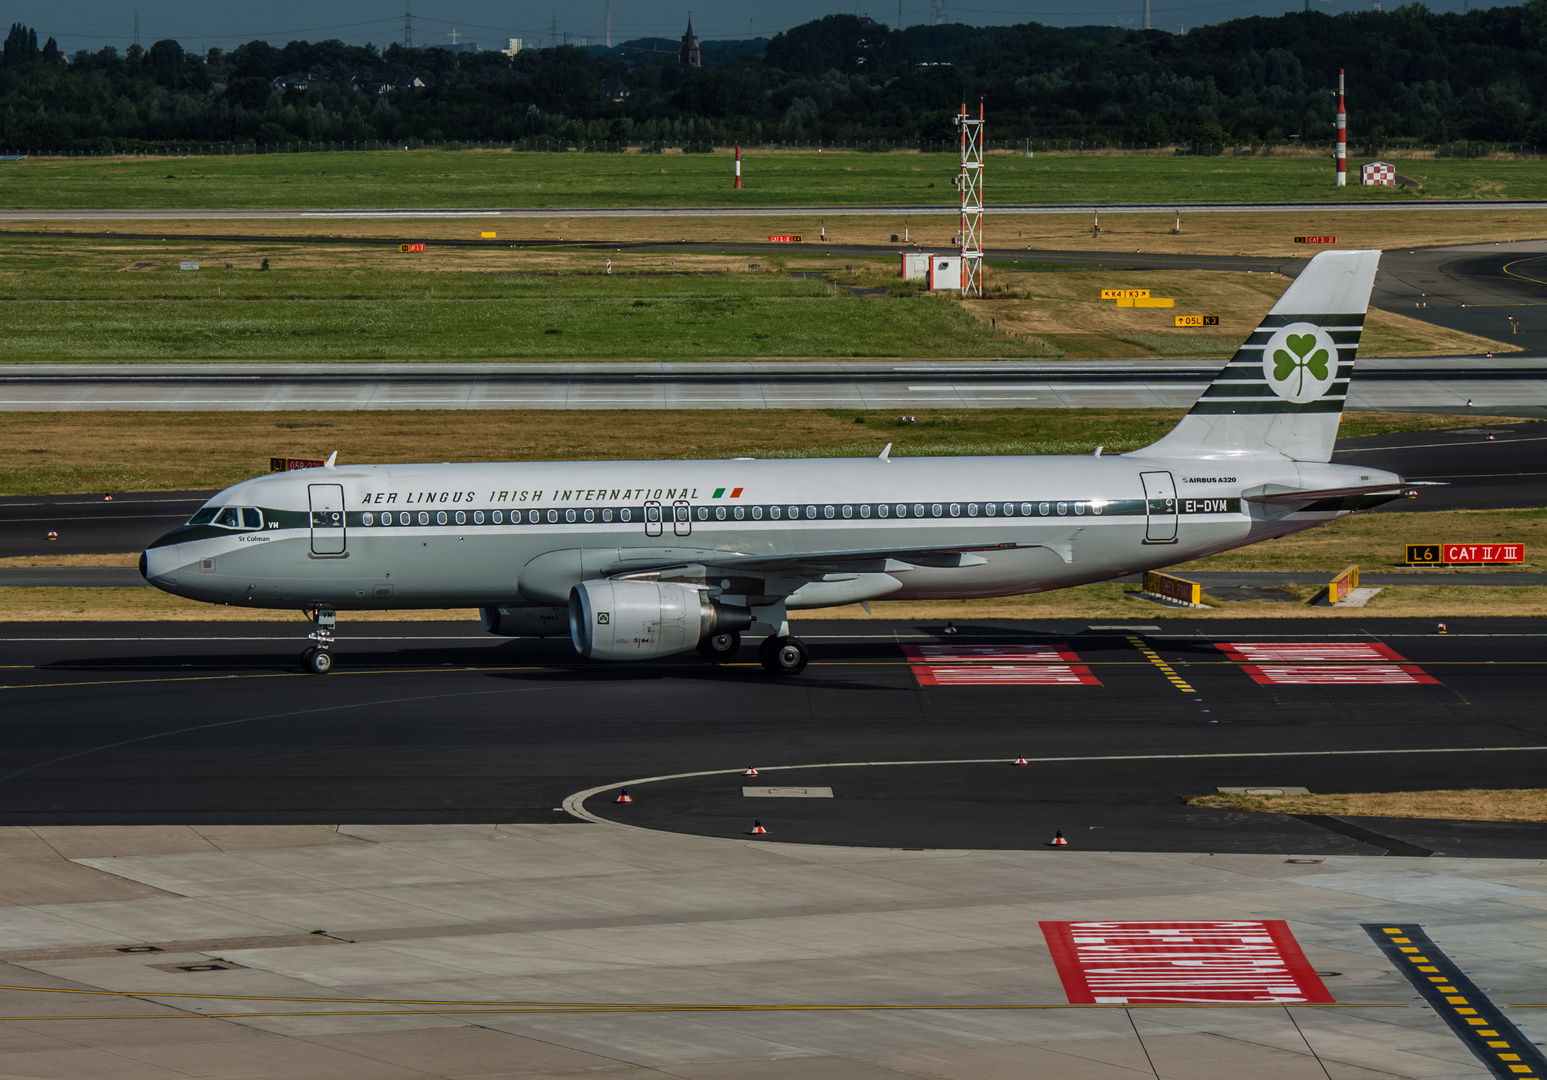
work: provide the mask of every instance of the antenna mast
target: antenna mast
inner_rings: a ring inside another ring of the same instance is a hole
[[[962,104],[958,122],[961,154],[959,187],[961,196],[961,224],[960,235],[961,289],[964,296],[982,296],[982,220],[983,212],[982,189],[983,149],[983,101],[980,95],[979,118],[968,119],[966,104]]]

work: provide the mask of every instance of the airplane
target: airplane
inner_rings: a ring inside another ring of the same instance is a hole
[[[759,661],[773,675],[798,675],[811,658],[807,646],[789,633],[789,611],[881,600],[959,599],[1038,593],[1155,569],[1310,528],[1399,497],[1402,477],[1386,471],[1330,463],[1380,251],[1336,251],[1317,254],[1176,426],[1154,444],[1128,453],[1084,456],[915,457],[854,459],[630,461],[337,465],[255,477],[223,491],[142,553],[139,570],[149,583],[178,596],[237,607],[298,609],[315,625],[300,663],[307,673],[328,673],[338,611],[476,607],[489,634],[515,637],[570,637],[578,655],[598,661],[640,660],[697,651],[714,663],[736,656],[744,633],[760,634]]]

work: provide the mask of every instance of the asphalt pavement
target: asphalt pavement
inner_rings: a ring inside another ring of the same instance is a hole
[[[1106,850],[1276,851],[1381,854],[1389,850],[1547,858],[1547,827],[1396,823],[1339,825],[1180,806],[1177,795],[1209,794],[1218,786],[1298,785],[1317,791],[1539,786],[1547,728],[1539,700],[1545,633],[1537,620],[1452,620],[1445,636],[1419,620],[1340,620],[1335,627],[1258,620],[1144,625],[1140,618],[1121,625],[1007,622],[957,624],[796,622],[815,659],[800,678],[766,676],[746,647],[737,663],[716,667],[695,657],[609,667],[577,661],[567,641],[504,641],[467,624],[341,624],[335,674],[320,678],[297,673],[306,624],[9,624],[2,629],[0,824],[565,822],[565,799],[598,787],[582,808],[661,829],[742,836],[758,818],[782,841],[909,847],[1039,848],[1057,831]],[[1379,663],[1334,661],[1334,683],[1266,682],[1218,643],[1297,643],[1382,650]],[[1063,648],[1082,679],[1046,682],[1047,664],[973,658],[947,662],[953,683],[930,686],[904,647]],[[832,786],[834,798],[747,797],[741,787]],[[805,767],[748,779],[747,767]],[[617,785],[630,786],[633,804],[614,804]],[[716,774],[646,783],[649,777]]]

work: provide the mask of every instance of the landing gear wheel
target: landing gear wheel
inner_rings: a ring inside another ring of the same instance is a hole
[[[790,676],[798,674],[807,666],[810,658],[808,649],[801,641],[792,637],[779,638],[770,636],[759,645],[759,660],[765,670],[772,674]]]
[[[317,675],[324,675],[330,672],[332,667],[332,659],[330,653],[318,648],[312,647],[304,651],[301,658],[301,667],[304,672]]]
[[[712,662],[718,663],[730,660],[739,651],[741,644],[740,632],[730,631],[712,635],[700,641],[696,648],[704,656]]]

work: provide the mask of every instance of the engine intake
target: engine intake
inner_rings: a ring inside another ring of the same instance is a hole
[[[753,620],[748,609],[717,604],[702,590],[679,583],[620,580],[583,581],[570,591],[569,623],[572,640],[579,655],[601,660],[645,659],[690,651],[703,639],[715,634],[749,629]]]

